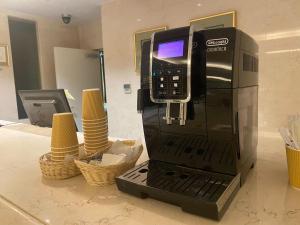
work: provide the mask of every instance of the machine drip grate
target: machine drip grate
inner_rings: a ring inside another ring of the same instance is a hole
[[[216,201],[222,194],[231,182],[232,178],[231,176],[224,175],[207,172],[200,170],[196,170],[156,161],[155,162],[145,163],[141,165],[133,170],[123,175],[122,178],[130,182],[139,184],[144,186],[148,186],[159,189],[195,198],[200,198],[207,201]]]

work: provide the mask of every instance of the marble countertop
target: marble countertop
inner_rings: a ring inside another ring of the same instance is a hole
[[[259,139],[258,154],[258,160],[256,166],[250,173],[246,182],[237,194],[221,221],[217,222],[183,212],[179,207],[151,199],[140,199],[118,191],[115,185],[104,187],[94,187],[87,184],[82,176],[60,181],[50,181],[42,178],[38,162],[39,156],[49,151],[50,141],[50,136],[39,132],[29,132],[24,129],[19,130],[6,127],[0,127],[0,174],[1,178],[0,193],[0,224],[15,224],[19,225],[38,224],[69,225],[142,225],[181,225],[218,224],[231,225],[235,224],[242,225],[262,224],[279,225],[300,225],[300,191],[292,188],[288,185],[287,170],[284,146],[279,136],[262,134]],[[140,161],[147,160],[145,151]]]

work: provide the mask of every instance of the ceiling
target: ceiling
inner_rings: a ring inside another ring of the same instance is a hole
[[[100,15],[100,11],[99,6],[113,0],[0,0],[0,8],[25,13],[41,16],[53,19],[60,19],[62,14],[72,14],[72,23],[78,23],[95,18]]]

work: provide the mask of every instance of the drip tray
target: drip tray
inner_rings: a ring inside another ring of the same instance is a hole
[[[232,176],[208,172],[201,170],[193,169],[179,166],[163,162],[151,160],[135,167],[116,179],[119,190],[142,198],[150,197],[180,206],[184,211],[203,216],[217,220],[221,218],[238,190],[240,186],[240,175]]]

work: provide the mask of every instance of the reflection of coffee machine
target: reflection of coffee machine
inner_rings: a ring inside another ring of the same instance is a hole
[[[141,88],[138,93],[138,110],[142,112],[145,137],[148,152],[150,160],[134,168],[117,178],[117,185],[120,190],[143,198],[150,197],[178,205],[185,211],[216,219],[220,219],[246,177],[247,173],[256,161],[257,130],[258,48],[254,40],[244,33],[234,28],[226,28],[197,31],[193,31],[193,27],[184,27],[176,29],[155,33],[150,41],[143,44],[141,75]]]

